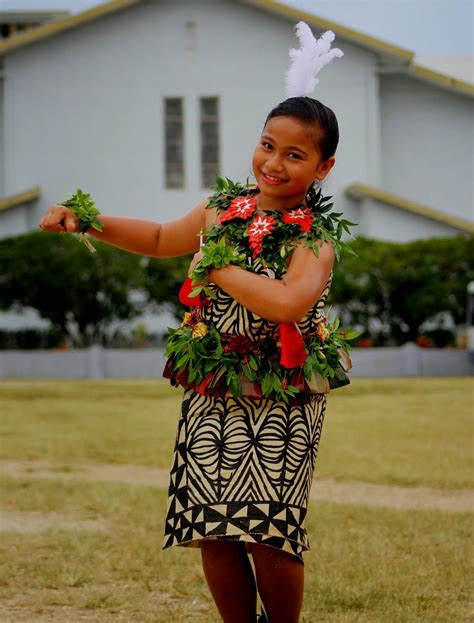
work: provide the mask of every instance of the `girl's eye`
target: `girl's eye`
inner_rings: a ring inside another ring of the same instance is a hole
[[[287,155],[292,159],[301,159],[301,156],[298,154],[294,152],[291,152]]]
[[[261,143],[262,146],[267,149],[271,149],[272,147],[273,146],[269,143],[264,141],[264,142]]]

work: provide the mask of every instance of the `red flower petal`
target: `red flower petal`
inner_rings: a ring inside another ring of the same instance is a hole
[[[299,225],[300,229],[305,232],[309,232],[311,228],[313,220],[313,216],[310,210],[306,208],[299,208],[285,213],[281,220],[287,224],[295,224]]]
[[[248,229],[249,237],[250,239],[255,238],[262,238],[270,233],[275,228],[277,221],[273,217],[269,216],[258,216],[253,220]]]
[[[278,222],[272,216],[257,216],[248,227],[249,245],[253,252],[252,257],[255,259],[261,252],[263,238],[267,235],[272,232]]]
[[[255,197],[249,196],[245,196],[243,197],[238,197],[233,200],[223,215],[219,218],[218,222],[219,224],[236,218],[247,219],[251,217],[257,208]]]

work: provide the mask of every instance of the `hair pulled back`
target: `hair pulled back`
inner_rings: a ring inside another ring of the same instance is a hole
[[[280,103],[270,111],[265,121],[265,126],[273,118],[279,116],[287,116],[295,118],[310,126],[314,126],[317,131],[317,146],[324,161],[334,155],[339,141],[339,129],[337,119],[333,111],[319,101],[309,97],[303,96],[289,98]]]

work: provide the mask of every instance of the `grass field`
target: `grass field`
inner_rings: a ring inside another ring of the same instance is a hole
[[[0,621],[49,622],[218,622],[204,582],[198,550],[160,550],[167,496],[163,484],[81,480],[80,464],[133,465],[167,469],[170,464],[181,393],[158,381],[80,381],[32,382],[10,381],[0,384],[1,435],[0,458],[5,463],[21,462],[24,469],[16,474],[6,470],[2,473],[1,510],[4,523],[0,549]],[[401,510],[320,500],[310,502],[308,529],[312,551],[306,555],[306,589],[302,622],[441,622],[472,621],[472,513],[435,510]],[[468,379],[406,379],[368,380],[354,379],[352,385],[330,394],[315,478],[367,482],[388,486],[429,487],[443,493],[472,487],[472,382]],[[36,473],[39,460],[49,464],[49,478]]]

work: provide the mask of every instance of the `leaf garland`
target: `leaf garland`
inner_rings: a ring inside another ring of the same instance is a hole
[[[207,325],[201,320],[198,310],[186,313],[183,321],[178,329],[169,329],[169,333],[165,355],[171,360],[174,371],[179,374],[186,371],[188,383],[197,386],[207,380],[207,387],[213,387],[224,382],[235,398],[242,394],[242,381],[246,380],[259,386],[264,397],[271,397],[286,402],[300,393],[300,389],[291,383],[301,370],[299,368],[289,369],[282,366],[275,340],[272,336],[258,342],[252,341],[247,336],[233,335],[222,335],[211,325]],[[340,367],[339,347],[349,353],[351,348],[349,342],[360,334],[340,327],[338,318],[330,324],[324,318],[313,331],[304,335],[307,357],[304,368],[304,377],[308,382],[315,372],[324,378],[334,379]]]
[[[217,177],[215,191],[206,208],[216,208],[218,217],[206,235],[206,243],[201,247],[202,259],[195,264],[191,275],[194,287],[191,297],[201,293],[215,299],[215,291],[206,283],[211,268],[222,268],[231,264],[256,273],[262,266],[273,270],[277,279],[284,274],[293,251],[302,241],[318,255],[320,242],[329,241],[334,245],[337,261],[342,251],[354,252],[342,239],[344,232],[349,233],[354,223],[342,218],[342,213],[331,212],[331,197],[323,197],[321,191],[311,188],[306,197],[306,203],[281,213],[272,211],[263,211],[263,220],[267,217],[268,233],[259,234],[258,219],[262,216],[257,216],[250,202],[237,202],[238,198],[256,196],[258,188]],[[187,381],[195,386],[206,382],[210,388],[224,382],[234,396],[241,395],[243,379],[258,384],[264,396],[287,401],[301,391],[290,383],[300,369],[287,369],[280,364],[278,348],[273,337],[257,343],[244,336],[221,336],[214,327],[205,325],[200,318],[199,309],[187,313],[180,329],[170,329],[166,353],[178,374],[186,371]],[[311,332],[304,335],[307,358],[304,367],[304,376],[307,382],[316,375],[334,380],[341,371],[339,348],[349,353],[351,347],[349,342],[360,334],[340,327],[338,318],[330,324],[325,317]]]
[[[201,260],[197,262],[191,274],[194,287],[190,295],[192,297],[198,296],[202,292],[211,298],[215,298],[214,290],[205,285],[208,278],[209,273],[212,268],[222,268],[230,264],[246,267],[246,259],[244,254],[239,252],[234,246],[228,246],[225,235],[216,241],[212,239],[208,240],[207,242],[201,249],[203,256]]]
[[[356,224],[343,218],[341,213],[331,211],[333,205],[331,196],[323,196],[320,188],[316,190],[311,187],[307,194],[305,204],[296,206],[283,213],[267,210],[263,211],[264,215],[276,222],[272,230],[258,240],[258,246],[249,236],[249,230],[256,218],[240,218],[236,216],[220,221],[225,215],[234,200],[240,197],[252,197],[258,193],[258,189],[254,187],[218,177],[216,181],[215,193],[209,200],[207,208],[216,208],[218,216],[217,222],[205,234],[207,243],[201,248],[204,258],[196,263],[191,274],[194,286],[212,297],[212,289],[207,287],[206,283],[210,270],[232,264],[242,267],[250,271],[255,271],[258,265],[273,268],[278,279],[286,270],[288,261],[297,245],[304,241],[305,247],[310,247],[317,257],[319,253],[319,245],[326,240],[334,245],[336,258],[339,262],[342,251],[354,254],[352,248],[341,238],[346,233],[350,234],[350,227]],[[257,260],[255,267],[244,260],[251,255]],[[300,220],[291,217],[300,213],[305,217]],[[224,252],[224,246],[228,248],[228,252]]]

